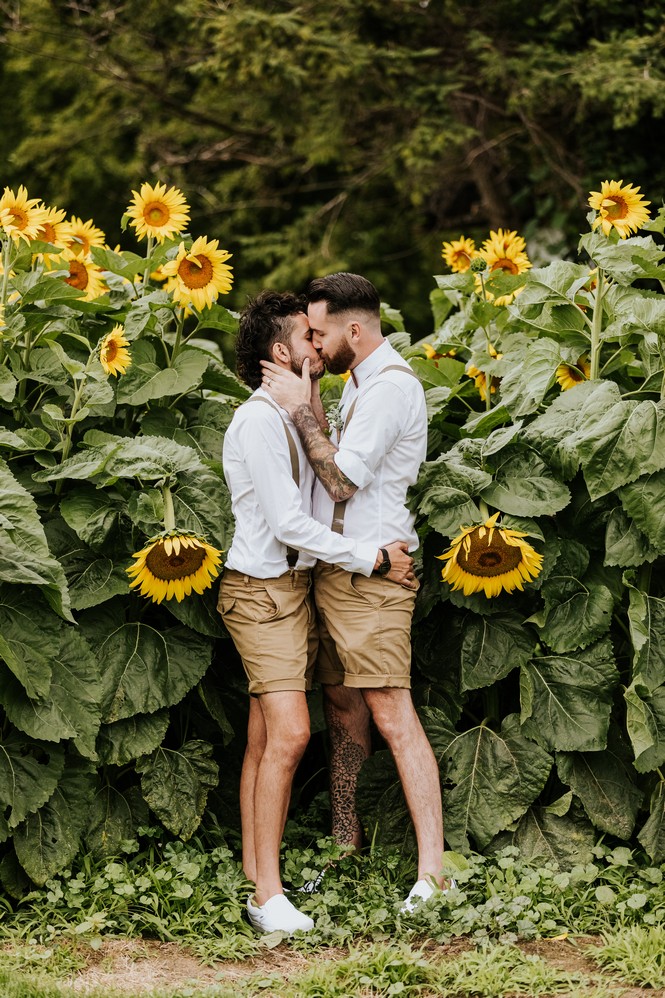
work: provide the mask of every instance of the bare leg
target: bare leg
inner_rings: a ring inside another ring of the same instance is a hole
[[[363,698],[361,691],[340,685],[324,686],[324,707],[331,745],[330,770],[330,791],[332,815],[332,835],[339,844],[349,844],[358,850],[362,841],[362,828],[356,812],[355,797],[358,774],[363,763],[370,753],[369,711]]]
[[[279,867],[279,850],[287,814],[294,774],[309,740],[309,715],[304,691],[280,691],[260,695],[259,699],[266,730],[266,745],[258,767],[255,786],[254,807],[254,843],[256,859],[255,902],[259,907],[276,894],[283,893]]]
[[[393,688],[366,689],[362,693],[378,728],[392,752],[415,829],[418,848],[418,879],[428,878],[442,887],[443,825],[441,794],[438,767],[432,749],[415,710],[409,690]]]
[[[240,784],[240,800],[243,870],[248,880],[256,881],[256,863],[254,833],[254,804],[256,780],[259,766],[266,744],[266,728],[259,700],[256,696],[250,696],[247,742],[243,763]]]

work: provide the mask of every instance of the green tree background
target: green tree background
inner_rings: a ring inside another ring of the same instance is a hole
[[[118,231],[121,214],[141,182],[158,180],[181,187],[192,207],[191,233],[218,238],[232,252],[237,282],[227,304],[236,309],[261,286],[298,287],[317,274],[343,268],[362,272],[376,282],[384,299],[404,310],[410,331],[426,336],[431,327],[428,296],[440,266],[440,241],[466,234],[483,240],[489,228],[516,227],[527,237],[534,264],[571,251],[589,191],[611,177],[639,185],[657,203],[665,189],[665,166],[657,139],[665,110],[665,6],[661,0],[628,5],[618,0],[550,0],[541,6],[528,0],[497,0],[491,3],[444,0],[340,0],[323,5],[312,0],[183,0],[168,5],[134,0],[22,0],[2,3],[0,130],[4,144],[3,182],[97,223],[111,244],[133,249],[131,233]]]

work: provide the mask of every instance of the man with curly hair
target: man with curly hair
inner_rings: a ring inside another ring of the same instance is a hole
[[[318,560],[367,578],[385,559],[378,545],[341,536],[311,517],[314,475],[289,415],[275,403],[261,386],[261,361],[270,361],[278,368],[301,375],[307,365],[316,417],[325,422],[317,386],[325,368],[314,347],[303,300],[291,294],[266,291],[249,303],[240,318],[236,352],[238,374],[254,391],[250,399],[237,410],[225,435],[223,449],[224,472],[231,496],[236,528],[220,586],[218,608],[241,657],[249,682],[250,704],[247,745],[240,787],[244,871],[256,886],[246,905],[250,921],[259,931],[307,931],[314,926],[311,918],[296,908],[283,892],[279,866],[279,852],[294,774],[310,738],[306,692],[311,686],[319,638],[311,593],[311,571]],[[397,540],[388,546],[392,580],[406,587],[417,585],[406,543]]]

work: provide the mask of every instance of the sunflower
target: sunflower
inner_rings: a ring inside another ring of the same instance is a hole
[[[35,198],[28,198],[27,189],[21,185],[16,194],[6,186],[0,201],[0,226],[8,236],[15,240],[23,239],[27,242],[38,237],[38,233],[46,218],[46,208]]]
[[[104,232],[95,226],[91,219],[85,222],[73,215],[65,224],[64,234],[67,247],[78,256],[87,256],[90,252],[91,246],[104,247],[106,239]]]
[[[443,354],[439,352],[430,344],[424,341],[421,345],[425,353],[427,359],[435,361],[435,366],[437,366],[436,361],[442,358],[452,358],[456,356],[457,350],[453,348]]]
[[[189,220],[189,207],[181,192],[174,187],[167,189],[165,184],[157,184],[153,187],[147,182],[142,184],[140,192],[132,191],[134,197],[126,213],[132,220],[129,224],[135,228],[137,238],[153,237],[160,243],[183,230]]]
[[[473,379],[482,401],[486,401],[487,395],[487,375],[475,365],[469,365],[465,373]],[[501,378],[492,376],[490,384],[490,394],[495,394],[501,380]],[[489,343],[488,350],[489,356],[493,359],[499,359],[504,355],[497,352],[493,346]]]
[[[650,217],[646,209],[651,202],[644,200],[639,193],[641,188],[628,184],[622,187],[623,181],[602,181],[600,192],[591,192],[588,201],[590,207],[598,213],[592,224],[592,230],[601,225],[604,235],[608,235],[614,226],[620,237],[624,240],[632,231],[637,232]]]
[[[484,592],[487,598],[499,595],[503,589],[509,594],[516,588],[523,590],[523,583],[532,581],[541,571],[543,559],[524,538],[526,533],[496,526],[498,511],[482,525],[461,528],[461,533],[452,541],[450,549],[437,558],[448,562],[442,570],[442,578],[455,590],[462,589],[465,597],[477,592]]]
[[[193,591],[200,594],[211,585],[213,580],[219,573],[219,565],[221,561],[221,552],[207,543],[201,538],[175,529],[151,539],[145,548],[133,555],[137,561],[125,571],[133,579],[129,588],[139,587],[139,593],[158,603],[175,597],[180,602]]]
[[[67,223],[65,222],[66,212],[56,207],[45,208],[46,216],[35,238],[64,249],[67,245]],[[37,254],[37,258],[42,260],[47,269],[52,268],[54,261],[57,265],[60,255],[51,253]]]
[[[563,363],[557,367],[555,377],[562,390],[567,390],[584,381],[589,379],[590,375],[590,364],[586,356],[582,355],[578,359],[575,365],[571,365]]]
[[[525,251],[526,245],[525,240],[514,231],[500,229],[496,231],[490,231],[490,237],[485,240],[481,249],[477,255],[487,263],[490,273],[498,270],[502,270],[514,276],[522,273],[533,267]],[[496,306],[510,304],[521,289],[517,289],[511,293],[495,299],[492,293],[485,288],[485,294],[488,300],[493,301]],[[475,281],[476,291],[481,295],[483,288],[483,284],[480,274],[476,274]]]
[[[458,240],[454,240],[450,242],[443,242],[442,247],[442,256],[446,264],[450,267],[453,272],[464,272],[468,270],[472,259],[478,255],[475,246],[474,240],[461,236]]]
[[[100,361],[105,372],[116,377],[120,374],[125,374],[127,369],[131,364],[131,358],[128,350],[129,340],[125,339],[123,326],[117,323],[112,330],[102,340],[100,346]]]
[[[209,241],[202,235],[196,239],[188,251],[185,243],[181,242],[175,259],[168,262],[162,266],[162,273],[167,277],[176,277],[176,285],[172,292],[174,301],[184,306],[192,305],[199,310],[212,305],[219,293],[228,293],[232,285],[232,269],[224,262],[232,256],[227,250],[218,250],[218,240]]]
[[[103,295],[107,290],[102,275],[102,271],[88,258],[79,254],[70,248],[66,248],[60,258],[63,263],[63,270],[66,265],[69,269],[69,276],[64,278],[65,282],[83,293],[84,300],[91,301]]]

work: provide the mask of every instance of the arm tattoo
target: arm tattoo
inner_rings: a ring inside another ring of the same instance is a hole
[[[334,457],[338,449],[323,432],[310,404],[299,405],[291,415],[299,435],[308,459],[316,475],[332,500],[336,502],[346,500],[357,491],[357,486],[342,472],[334,461]]]

